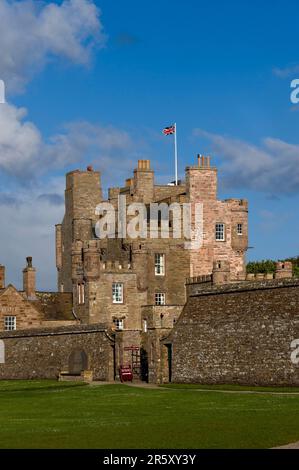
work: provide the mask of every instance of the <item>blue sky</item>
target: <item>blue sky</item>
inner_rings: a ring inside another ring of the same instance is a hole
[[[8,281],[19,285],[25,257],[31,254],[39,271],[39,288],[55,289],[54,245],[53,224],[60,222],[63,212],[62,198],[65,171],[90,164],[103,171],[103,186],[121,183],[130,173],[138,157],[151,158],[159,181],[166,181],[173,176],[173,157],[172,138],[162,137],[161,128],[176,121],[178,127],[179,165],[181,177],[187,164],[193,164],[197,153],[210,154],[219,169],[219,197],[248,197],[250,212],[250,248],[247,259],[280,258],[299,254],[297,206],[299,201],[299,106],[290,102],[290,81],[299,78],[296,1],[219,1],[209,2],[197,0],[160,2],[70,0],[45,2],[15,1],[2,0],[0,7],[0,43],[4,44],[0,61],[0,78],[4,79],[7,87],[7,105],[0,105],[0,215],[2,220],[0,262],[8,267]]]

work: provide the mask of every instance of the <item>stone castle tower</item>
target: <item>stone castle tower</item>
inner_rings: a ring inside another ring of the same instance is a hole
[[[222,261],[230,272],[230,280],[245,280],[245,254],[248,244],[248,205],[245,199],[230,199],[222,201],[217,199],[217,169],[210,166],[210,157],[198,156],[197,166],[187,167],[185,181],[176,186],[155,184],[154,173],[148,160],[139,160],[132,178],[127,179],[124,187],[114,187],[109,190],[108,201],[115,209],[117,222],[119,197],[124,196],[126,208],[132,203],[143,203],[149,212],[151,203],[175,204],[182,209],[184,204],[190,203],[191,210],[191,227],[197,229],[193,210],[198,203],[202,206],[202,244],[187,250],[184,237],[172,238],[176,218],[170,214],[169,222],[170,238],[161,238],[160,233],[162,221],[158,218],[157,238],[131,238],[127,235],[123,237],[98,239],[95,230],[99,217],[96,213],[96,206],[103,201],[100,173],[88,166],[87,171],[73,171],[66,175],[65,214],[62,224],[56,226],[56,257],[59,291],[73,292],[75,316],[83,323],[101,323],[119,332],[119,361],[124,363],[132,345],[139,347],[148,328],[158,328],[162,334],[174,324],[181,312],[186,300],[185,282],[187,278],[211,274],[216,261]],[[151,220],[145,222],[150,226]]]

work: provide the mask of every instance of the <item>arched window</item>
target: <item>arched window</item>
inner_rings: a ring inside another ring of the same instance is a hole
[[[0,364],[4,364],[5,362],[5,345],[3,340],[0,340]]]

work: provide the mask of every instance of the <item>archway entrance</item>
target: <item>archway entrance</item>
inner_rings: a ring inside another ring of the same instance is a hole
[[[69,357],[69,373],[72,375],[80,375],[82,371],[87,370],[88,368],[88,357],[84,350],[73,350]]]

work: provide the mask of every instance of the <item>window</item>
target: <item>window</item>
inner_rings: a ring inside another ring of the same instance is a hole
[[[6,316],[4,319],[4,326],[6,331],[11,331],[16,330],[16,317],[14,316]]]
[[[78,303],[80,305],[84,304],[85,302],[85,288],[84,283],[81,283],[77,285]]]
[[[121,283],[113,283],[112,286],[112,293],[113,303],[123,303],[123,284]]]
[[[147,321],[145,318],[143,321],[143,332],[146,333],[147,333],[148,330]]]
[[[165,305],[165,293],[155,293],[155,305]]]
[[[215,235],[216,241],[223,241],[225,240],[225,236],[224,227],[225,227],[223,223],[217,223],[215,226]]]
[[[118,330],[123,330],[124,328],[124,323],[123,319],[121,319],[115,318],[113,321],[114,325],[117,331]]]
[[[163,254],[155,254],[155,275],[165,276],[165,255]]]
[[[242,235],[243,234],[243,230],[242,230],[243,228],[242,223],[238,223],[237,226],[237,233],[238,235]]]

